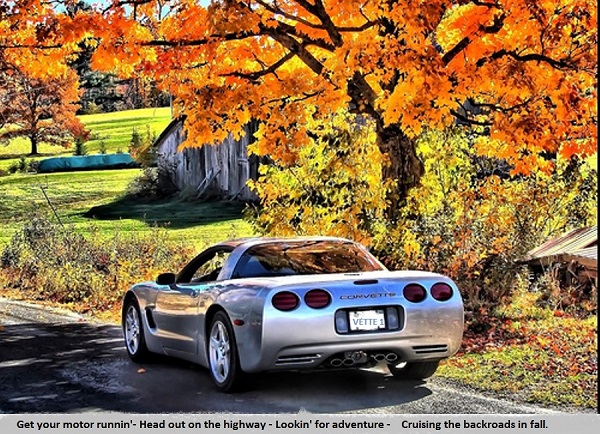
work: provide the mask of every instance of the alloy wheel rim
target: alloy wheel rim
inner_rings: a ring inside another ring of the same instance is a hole
[[[136,353],[139,347],[139,343],[140,323],[138,315],[136,310],[134,306],[130,306],[127,311],[126,317],[125,332],[125,337],[128,351],[132,354]]]
[[[216,321],[211,330],[209,346],[210,350],[210,364],[211,372],[216,381],[220,383],[225,382],[228,377],[230,368],[230,347],[229,336],[224,324],[220,321]]]

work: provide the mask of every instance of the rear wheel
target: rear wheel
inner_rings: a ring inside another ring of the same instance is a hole
[[[221,311],[216,313],[211,323],[209,337],[207,344],[207,349],[210,374],[217,388],[224,392],[231,392],[239,388],[242,381],[243,374],[240,367],[236,342],[234,332],[228,317],[225,312]]]
[[[439,365],[439,361],[428,361],[424,362],[406,362],[398,364],[389,364],[388,369],[394,377],[400,380],[419,380],[431,377],[436,371]]]
[[[123,330],[126,347],[129,357],[135,362],[141,363],[148,360],[150,354],[146,345],[141,315],[138,303],[134,298],[130,298],[126,303],[123,318]]]

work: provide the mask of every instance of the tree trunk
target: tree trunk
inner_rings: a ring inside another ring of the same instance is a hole
[[[389,204],[386,213],[388,221],[393,224],[397,223],[401,208],[404,204],[410,189],[419,184],[421,178],[424,173],[424,166],[418,157],[416,151],[416,144],[414,140],[405,135],[400,126],[396,123],[388,125],[384,122],[382,114],[376,110],[377,93],[371,87],[362,74],[357,71],[348,83],[348,94],[351,98],[351,111],[372,117],[375,121],[376,126],[377,144],[382,154],[386,155],[388,161],[382,169],[382,181],[393,180],[395,185],[388,191],[387,199]]]
[[[38,153],[38,143],[36,138],[35,137],[31,137],[30,139],[31,143],[31,151],[30,155],[37,155]]]
[[[382,180],[394,180],[394,185],[388,193],[387,198],[389,204],[386,212],[389,223],[396,223],[398,220],[399,212],[404,203],[411,188],[419,184],[421,178],[424,173],[424,167],[416,152],[416,144],[414,140],[406,136],[402,131],[399,125],[395,124],[385,126],[378,122],[376,131],[378,147],[383,154],[387,155],[387,162],[382,169]]]

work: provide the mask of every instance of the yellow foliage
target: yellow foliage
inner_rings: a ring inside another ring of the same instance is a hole
[[[385,185],[381,181],[381,155],[376,145],[372,125],[363,119],[340,113],[310,124],[311,132],[317,137],[299,150],[295,161],[288,165],[281,164],[261,167],[262,176],[251,185],[261,198],[262,206],[259,214],[253,217],[254,226],[265,235],[289,236],[294,235],[327,235],[347,237],[370,245],[376,225],[381,224],[385,207]]]
[[[376,248],[384,254],[387,262],[395,267],[424,269],[448,274],[458,281],[471,307],[484,300],[497,302],[510,292],[511,282],[519,266],[516,262],[529,250],[553,235],[558,235],[571,228],[597,224],[597,171],[585,162],[575,159],[557,161],[555,169],[547,172],[540,170],[533,171],[527,176],[511,176],[512,168],[506,161],[489,157],[487,153],[480,155],[472,150],[474,138],[457,129],[442,131],[430,130],[420,137],[418,147],[425,164],[425,172],[420,185],[411,191],[398,226],[376,236]],[[502,148],[505,144],[489,140],[488,145]]]

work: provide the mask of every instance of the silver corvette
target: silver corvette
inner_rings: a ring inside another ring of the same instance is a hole
[[[401,379],[423,379],[434,374],[440,360],[452,356],[460,347],[463,330],[463,303],[457,287],[448,277],[433,273],[414,271],[389,271],[361,245],[345,239],[318,237],[319,238],[251,239],[227,241],[209,248],[197,256],[177,274],[164,272],[153,282],[140,283],[132,287],[124,296],[122,320],[126,347],[131,360],[142,362],[153,352],[185,359],[207,367],[217,388],[226,392],[234,390],[247,374],[273,370],[357,368],[386,364],[393,375]]]

